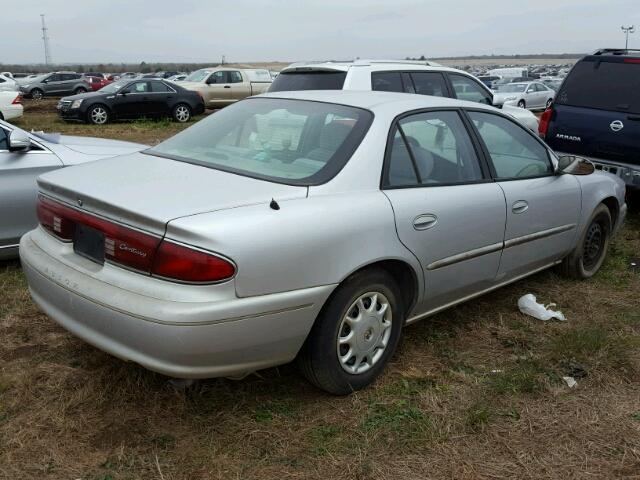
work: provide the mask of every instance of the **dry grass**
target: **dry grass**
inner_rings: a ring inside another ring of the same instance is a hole
[[[454,478],[459,479],[640,478],[640,386],[639,379],[640,275],[627,270],[627,259],[640,251],[640,218],[636,214],[616,240],[602,272],[590,282],[572,282],[547,271],[407,328],[403,344],[383,377],[372,388],[343,399],[327,396],[308,385],[291,365],[265,371],[238,382],[223,379],[204,381],[183,393],[168,388],[165,378],[109,356],[77,340],[39,312],[31,302],[17,261],[0,265],[0,479],[76,479],[97,480],[151,478],[161,479],[256,478]],[[542,323],[517,312],[516,298],[529,291],[544,302],[555,301],[569,319],[566,323]],[[142,132],[131,132],[130,124],[116,124],[99,131],[80,125],[55,124],[60,130],[116,136],[112,127],[133,140],[169,134],[170,128],[141,123]],[[559,378],[570,371],[587,371],[575,389],[569,389]],[[51,121],[47,115],[27,115],[21,125]]]

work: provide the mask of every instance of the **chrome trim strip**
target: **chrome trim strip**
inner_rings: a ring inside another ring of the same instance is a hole
[[[540,231],[530,234],[518,237],[508,240],[504,242],[504,248],[508,248],[530,242],[539,239],[544,238],[561,233],[574,229],[578,225],[574,224],[568,224],[562,226],[556,227],[549,229]]]
[[[503,242],[493,244],[481,247],[465,252],[444,258],[431,263],[432,264],[427,265],[427,270],[433,270],[471,259],[487,254],[499,251],[503,248]]]
[[[485,289],[457,300],[451,302],[442,306],[433,309],[421,314],[415,315],[407,319],[405,323],[410,324],[428,317],[459,304],[480,296],[507,285],[515,282],[549,268],[562,262],[562,260],[558,260],[551,263],[503,282],[497,284]]]
[[[0,246],[0,250],[6,249],[15,248],[19,247],[19,244],[12,244],[8,245]]]

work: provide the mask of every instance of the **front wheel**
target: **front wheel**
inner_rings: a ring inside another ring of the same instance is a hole
[[[394,353],[400,340],[404,318],[404,312],[400,294],[393,277],[383,270],[366,270],[354,274],[336,289],[321,311],[298,358],[299,365],[303,373],[311,383],[328,392],[337,395],[345,395],[368,386],[379,376]]]
[[[108,123],[109,119],[109,113],[106,107],[102,105],[97,105],[90,107],[87,113],[87,119],[89,123],[97,125],[102,125]]]
[[[594,211],[580,240],[574,251],[565,258],[560,266],[560,273],[568,277],[578,279],[586,279],[590,278],[597,273],[605,259],[610,239],[612,228],[612,222],[611,215],[608,208],[601,203]]]
[[[87,89],[80,87],[75,90],[74,90],[73,94],[75,95],[82,94],[87,92]]]
[[[552,106],[553,100],[554,99],[548,99],[546,103],[545,109],[546,109],[550,108],[551,104]]]
[[[174,107],[172,112],[172,116],[174,120],[180,123],[185,123],[189,121],[191,117],[191,109],[188,105],[184,104],[179,104]]]
[[[526,104],[524,100],[520,100],[517,105],[520,108],[525,108],[526,106]]]
[[[31,91],[31,98],[35,100],[41,100],[44,96],[44,92],[41,90],[36,88]]]

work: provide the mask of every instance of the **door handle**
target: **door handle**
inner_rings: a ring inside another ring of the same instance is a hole
[[[232,87],[228,85],[225,85],[224,88],[227,89]]]
[[[431,228],[435,226],[437,222],[437,216],[432,214],[423,214],[425,215],[420,215],[416,217],[413,221],[413,228],[418,231],[422,230],[426,230]]]
[[[514,202],[512,206],[512,212],[516,214],[524,213],[524,212],[528,210],[529,206],[527,202],[523,200],[519,200],[515,202]]]

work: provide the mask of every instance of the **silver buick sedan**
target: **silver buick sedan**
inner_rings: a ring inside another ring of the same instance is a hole
[[[20,254],[33,299],[53,319],[80,338],[116,356],[176,378],[235,376],[298,359],[305,376],[318,387],[335,394],[345,394],[369,385],[381,372],[397,348],[403,326],[551,266],[574,278],[587,279],[600,269],[610,239],[625,218],[624,183],[578,157],[557,157],[538,137],[493,107],[450,99],[398,93],[343,91],[271,93],[240,101],[149,150],[48,173],[39,178],[38,227],[20,239]]]

